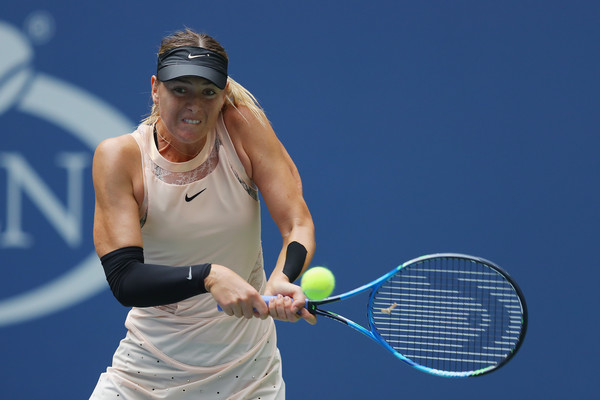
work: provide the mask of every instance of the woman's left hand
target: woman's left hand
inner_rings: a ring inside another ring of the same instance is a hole
[[[277,296],[269,302],[269,313],[274,319],[292,322],[296,322],[302,318],[312,325],[316,324],[317,320],[316,316],[312,314],[304,307],[306,298],[301,288],[298,286],[289,282],[284,278],[273,281],[273,279],[269,280],[265,293],[267,295]]]

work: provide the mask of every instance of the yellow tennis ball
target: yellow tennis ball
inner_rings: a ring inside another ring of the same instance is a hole
[[[326,298],[332,293],[335,286],[335,278],[332,272],[324,267],[318,266],[309,269],[302,275],[301,282],[301,287],[308,298],[312,300],[320,300]]]

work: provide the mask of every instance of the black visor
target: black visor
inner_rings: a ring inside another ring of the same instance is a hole
[[[174,48],[158,56],[157,77],[160,81],[166,81],[184,76],[196,76],[204,78],[212,82],[220,89],[224,89],[227,82],[227,59],[218,53],[199,47],[186,46]]]

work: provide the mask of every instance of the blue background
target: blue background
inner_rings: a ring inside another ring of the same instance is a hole
[[[338,294],[370,281],[410,258],[434,252],[463,252],[493,260],[510,272],[524,290],[530,311],[529,332],[521,351],[504,369],[477,379],[455,380],[433,377],[411,369],[365,338],[334,322],[322,320],[316,325],[277,323],[289,399],[408,398],[504,398],[598,399],[598,277],[599,175],[600,3],[593,1],[283,1],[124,1],[80,2],[26,0],[1,8],[0,20],[24,31],[27,17],[38,10],[48,11],[56,30],[42,43],[34,44],[33,68],[86,90],[122,112],[134,124],[147,114],[150,104],[150,82],[159,41],[164,35],[187,26],[213,34],[230,53],[230,74],[257,96],[302,174],[306,199],[316,222],[318,248],[313,263],[328,266],[336,273]],[[125,311],[106,289],[82,303],[37,319],[0,328],[2,398],[10,399],[87,399],[124,333]],[[90,253],[93,194],[90,181],[86,183],[83,243],[69,251],[53,229],[42,221],[35,229],[36,247],[51,255],[35,261],[31,251],[0,249],[1,299],[32,287],[31,275],[43,282],[67,270],[75,258]],[[44,159],[66,147],[86,149],[64,131],[10,109],[1,115],[0,151],[18,149],[59,193],[64,193],[64,177],[44,176]],[[263,207],[263,238],[267,271],[271,269],[281,244],[278,232]],[[363,321],[363,300],[336,307],[338,312]],[[0,230],[6,217],[6,176],[0,175]],[[36,207],[24,201],[27,216],[35,219]],[[126,132],[106,132],[107,137]]]

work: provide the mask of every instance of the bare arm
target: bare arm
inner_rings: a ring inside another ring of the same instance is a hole
[[[302,186],[299,174],[291,158],[269,124],[263,125],[245,107],[240,107],[239,111],[228,107],[224,112],[224,119],[240,158],[248,174],[259,188],[271,215],[282,235],[282,248],[275,267],[267,284],[266,294],[289,296],[295,299],[293,304],[285,299],[273,303],[271,314],[276,318],[294,321],[298,319],[297,311],[301,311],[304,318],[311,323],[315,321],[314,317],[303,308],[305,296],[299,287],[291,283],[283,271],[287,246],[295,241],[303,245],[308,252],[302,271],[309,265],[315,250],[314,225],[309,211],[302,194]]]
[[[143,246],[138,211],[139,205],[143,199],[143,189],[140,153],[137,145],[132,137],[128,135],[105,140],[99,145],[95,152],[93,166],[93,179],[96,198],[94,225],[94,241],[97,253],[100,257],[114,250],[127,246]]]

